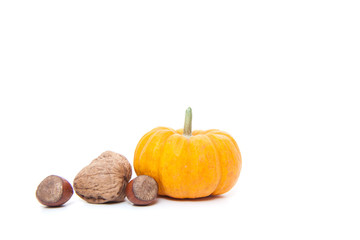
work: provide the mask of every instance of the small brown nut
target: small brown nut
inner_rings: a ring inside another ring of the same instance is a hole
[[[131,166],[127,159],[123,155],[110,151],[106,151],[97,158],[93,160],[90,164],[82,169],[77,175],[74,180],[74,188],[77,195],[89,203],[94,203],[119,202],[123,201],[125,197],[125,189],[128,182],[131,178],[132,172]]]
[[[39,202],[44,205],[52,207],[56,207],[64,204],[65,203],[72,197],[73,193],[73,189],[71,185],[68,181],[61,177],[55,175],[51,175],[47,177],[39,184],[39,185],[36,191],[36,196]]]
[[[156,181],[156,180],[149,176],[145,175],[141,175],[130,181],[126,188],[126,195],[129,201],[130,201],[135,205],[148,205],[155,201],[157,197],[158,191],[158,185]]]

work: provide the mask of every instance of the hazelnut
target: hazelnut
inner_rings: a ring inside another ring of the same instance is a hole
[[[131,202],[135,205],[148,205],[152,203],[156,200],[158,192],[158,185],[156,181],[156,180],[149,176],[145,175],[141,175],[130,181],[126,188],[126,195],[129,201]]]
[[[39,202],[44,205],[51,207],[56,207],[62,205],[68,201],[71,197],[73,194],[73,190],[71,185],[68,181],[61,177],[55,175],[51,175],[47,177],[39,184],[39,185],[36,191],[36,196]]]

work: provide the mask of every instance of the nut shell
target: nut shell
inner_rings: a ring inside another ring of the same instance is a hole
[[[64,204],[72,197],[73,193],[73,189],[70,183],[65,179],[59,176],[53,175],[49,175],[51,176],[46,177],[39,185],[36,191],[36,196],[39,202],[44,205],[51,207],[55,207],[60,206]]]
[[[145,175],[141,175],[130,181],[126,188],[126,195],[129,201],[131,202],[135,205],[148,205],[152,203],[156,200],[158,193],[158,185],[156,181],[152,177]]]
[[[128,182],[131,178],[132,171],[131,166],[127,159],[123,155],[109,151],[106,151],[97,158],[93,160],[90,164],[82,169],[77,175],[74,180],[74,188],[77,195],[86,201],[90,203],[122,202],[125,197],[125,189]]]

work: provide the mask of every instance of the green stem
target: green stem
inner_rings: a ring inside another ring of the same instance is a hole
[[[183,135],[187,137],[191,137],[192,129],[192,109],[189,107],[186,111],[185,117],[185,121]]]

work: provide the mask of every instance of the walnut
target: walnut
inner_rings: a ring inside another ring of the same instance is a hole
[[[89,203],[95,203],[118,202],[124,201],[125,195],[125,190],[129,180],[131,179],[132,171],[131,166],[127,159],[123,155],[109,151],[106,151],[79,172],[74,180],[74,189],[77,195]]]

